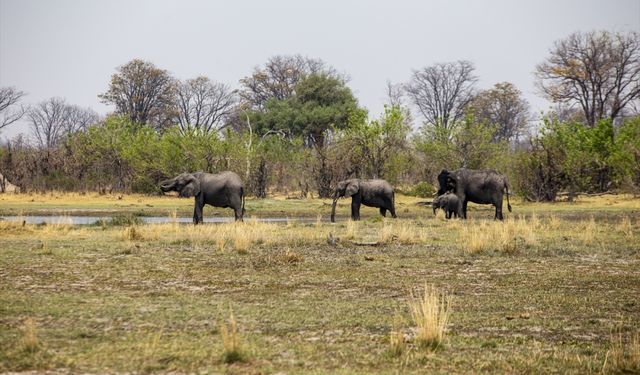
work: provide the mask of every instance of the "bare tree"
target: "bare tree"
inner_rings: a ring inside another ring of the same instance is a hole
[[[556,42],[547,59],[536,67],[537,85],[544,96],[554,102],[578,105],[582,110],[587,126],[594,126],[598,120],[608,118],[613,120],[620,116],[627,105],[640,97],[640,35],[636,32],[612,34],[606,31],[594,31],[586,33],[573,33],[565,39]]]
[[[2,87],[0,90],[0,129],[1,129],[21,119],[27,111],[27,108],[21,105],[18,105],[18,103],[25,93],[12,87]]]
[[[175,87],[174,80],[167,71],[158,68],[153,64],[139,59],[135,59],[118,68],[118,73],[112,75],[109,87],[106,93],[98,95],[102,102],[106,104],[112,104],[116,106],[116,112],[128,115],[133,122],[141,124],[149,123],[159,129],[166,125],[175,114],[173,106],[175,94]]]
[[[93,110],[89,108],[83,108],[79,106],[75,105],[68,105],[67,107],[65,130],[66,133],[72,133],[80,131],[85,131],[90,125],[94,125],[100,121],[100,116]]]
[[[62,135],[65,134],[68,124],[67,118],[68,114],[68,107],[63,98],[51,98],[41,102],[34,107],[27,113],[30,121],[32,130],[38,144],[42,148],[49,148],[55,146],[59,141]]]
[[[469,60],[437,64],[413,71],[411,79],[405,86],[405,90],[413,103],[429,125],[448,131],[463,117],[465,107],[473,97],[475,84],[478,78],[473,74],[475,68]]]
[[[178,124],[183,132],[192,129],[197,129],[205,133],[221,130],[228,125],[227,118],[230,116],[237,101],[236,92],[230,89],[228,85],[211,81],[208,77],[201,76],[194,79],[188,80],[177,85],[177,118]]]
[[[278,55],[270,58],[263,67],[256,67],[252,75],[239,80],[243,87],[240,93],[241,98],[252,108],[260,110],[264,108],[265,103],[272,98],[280,100],[286,99],[294,95],[296,85],[302,78],[311,74],[322,73],[341,79],[346,82],[346,77],[340,76],[335,70],[319,59],[314,59],[298,55]]]
[[[100,118],[96,112],[88,108],[84,108],[74,105],[68,105],[64,99],[55,97],[41,102],[29,110],[27,115],[34,135],[38,144],[42,148],[49,148],[55,146],[66,135],[74,132],[86,130],[87,127],[98,122]]]
[[[479,93],[475,96],[469,104],[469,108],[475,115],[477,120],[496,126],[497,130],[494,136],[494,140],[517,141],[527,128],[530,118],[529,105],[527,101],[521,97],[522,93],[512,84],[508,82],[496,83],[493,88]]]

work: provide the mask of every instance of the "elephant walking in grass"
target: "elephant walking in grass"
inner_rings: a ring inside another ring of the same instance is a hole
[[[444,210],[446,219],[450,219],[452,216],[456,218],[460,217],[459,209],[460,211],[460,202],[458,198],[455,194],[449,192],[435,198],[432,204],[433,212],[435,216],[437,208],[440,208]]]
[[[490,204],[495,206],[495,214],[494,219],[503,220],[502,206],[503,204],[503,194],[506,194],[509,212],[512,212],[512,208],[509,202],[509,184],[506,176],[493,170],[474,170],[463,168],[452,171],[442,170],[438,176],[439,188],[437,195],[440,196],[451,190],[459,198],[459,213],[463,219],[467,219],[467,203],[470,202],[481,204]]]
[[[380,207],[380,213],[384,218],[387,210],[391,213],[392,217],[396,219],[395,202],[395,196],[393,188],[387,181],[380,179],[365,180],[355,179],[350,179],[339,182],[333,196],[333,200],[331,216],[331,222],[335,222],[335,211],[337,200],[341,197],[352,197],[351,212],[351,220],[360,220],[360,208],[361,204],[371,207]]]
[[[240,177],[234,172],[226,171],[218,174],[213,174],[201,172],[189,173],[183,173],[171,179],[160,182],[160,188],[163,192],[174,191],[178,192],[181,197],[195,197],[193,220],[194,224],[203,223],[203,208],[206,203],[214,207],[233,208],[236,221],[242,221],[244,213],[244,190]]]

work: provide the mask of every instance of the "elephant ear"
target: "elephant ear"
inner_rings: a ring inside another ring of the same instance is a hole
[[[345,197],[350,197],[353,195],[358,193],[359,189],[359,183],[356,181],[349,183],[345,191]]]
[[[199,179],[192,176],[191,177],[188,182],[182,189],[180,192],[180,196],[185,197],[191,197],[196,196],[201,193],[200,192],[200,183]]]
[[[449,174],[446,179],[446,189],[447,191],[451,190],[455,190],[457,184],[457,180],[455,176],[451,174]]]

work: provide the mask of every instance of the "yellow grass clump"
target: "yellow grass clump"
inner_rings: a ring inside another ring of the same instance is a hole
[[[450,298],[446,293],[437,291],[435,287],[431,286],[425,285],[423,292],[417,296],[412,293],[409,305],[412,318],[416,326],[416,333],[415,342],[418,347],[431,350],[435,350],[443,344],[446,328],[450,314]]]
[[[633,227],[631,222],[631,218],[626,215],[621,218],[621,219],[617,226],[617,230],[628,238],[632,238],[633,236]]]
[[[403,321],[402,317],[397,313],[394,318],[393,328],[392,329],[389,336],[389,343],[390,345],[389,350],[389,354],[393,357],[399,357],[407,351],[407,346],[405,341],[404,334],[402,329]]]
[[[636,332],[625,338],[620,332],[617,334],[612,336],[611,341],[611,349],[607,352],[603,368],[603,372],[612,373],[640,373],[640,333]]]
[[[597,237],[598,233],[598,227],[593,216],[591,216],[587,221],[582,223],[579,233],[579,237],[583,243],[588,244],[592,243]]]
[[[510,218],[504,221],[483,221],[463,227],[460,238],[462,246],[467,253],[473,254],[477,254],[492,250],[498,251],[507,254],[512,254],[518,252],[523,245],[529,246],[534,244],[537,240],[536,231],[542,228],[541,222],[536,218],[533,220],[527,221],[523,216],[516,219]]]
[[[417,226],[404,223],[393,222],[389,220],[385,220],[383,225],[379,233],[379,241],[382,243],[389,243],[395,240],[402,244],[412,244],[421,242],[425,240],[425,234],[423,230]]]
[[[219,327],[223,346],[223,351],[222,358],[225,363],[231,363],[244,361],[246,357],[242,347],[241,338],[239,334],[237,321],[232,311],[231,310],[228,323],[222,322]]]
[[[21,351],[25,352],[32,353],[36,352],[42,348],[42,344],[37,336],[37,330],[35,322],[32,318],[28,318],[24,323],[22,331],[22,336],[19,343],[18,347]]]

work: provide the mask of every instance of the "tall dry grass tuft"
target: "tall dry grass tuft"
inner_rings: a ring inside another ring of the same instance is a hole
[[[246,356],[243,350],[240,335],[239,336],[237,321],[232,311],[231,310],[228,323],[222,322],[219,327],[221,335],[223,347],[223,355],[222,355],[224,363],[230,363],[241,362],[245,360]]]
[[[547,217],[546,222],[546,226],[548,229],[555,230],[559,229],[561,225],[561,221],[560,218],[554,215],[550,215],[552,216]]]
[[[635,332],[625,339],[620,331],[619,333],[612,336],[611,341],[611,348],[607,353],[603,367],[603,372],[612,373],[624,373],[635,374],[640,373],[640,332]]]
[[[34,353],[38,351],[42,348],[42,344],[37,336],[37,330],[35,322],[32,318],[28,318],[24,323],[22,331],[22,336],[19,343],[18,347],[20,351],[30,353]]]
[[[626,215],[622,217],[620,221],[616,227],[617,231],[623,234],[624,236],[628,238],[632,238],[633,236],[633,227],[631,222],[631,218]]]
[[[423,292],[417,296],[412,293],[409,305],[411,315],[417,330],[415,339],[417,347],[430,350],[435,350],[443,344],[446,327],[450,314],[450,298],[446,293],[437,291],[435,287],[431,286],[425,285]]]
[[[385,220],[383,225],[379,233],[379,241],[382,243],[389,243],[395,240],[403,244],[410,244],[417,243],[425,239],[425,233],[418,227],[412,225],[404,224],[400,225],[390,221],[391,220]]]
[[[593,216],[590,216],[589,220],[582,223],[581,228],[579,232],[579,239],[581,239],[584,244],[592,244],[597,237],[598,233],[598,227]]]
[[[502,222],[491,221],[491,222],[483,221],[471,224],[463,228],[460,238],[462,242],[462,246],[465,251],[470,254],[477,254],[492,250],[498,251],[507,254],[514,254],[518,252],[523,245],[529,246],[535,244],[537,239],[536,230],[542,227],[540,222],[537,218],[532,222],[521,216],[516,219],[510,218]]]
[[[356,237],[359,226],[359,222],[349,219],[346,223],[346,229],[345,238],[348,239],[353,239]]]
[[[390,333],[389,340],[390,347],[389,348],[389,355],[393,357],[398,357],[404,354],[407,350],[407,346],[404,338],[403,327],[403,321],[402,317],[398,313],[394,317],[393,327]]]
[[[144,237],[142,233],[138,227],[134,225],[133,226],[129,226],[124,229],[123,232],[123,238],[126,240],[134,241],[135,240],[142,240]]]

